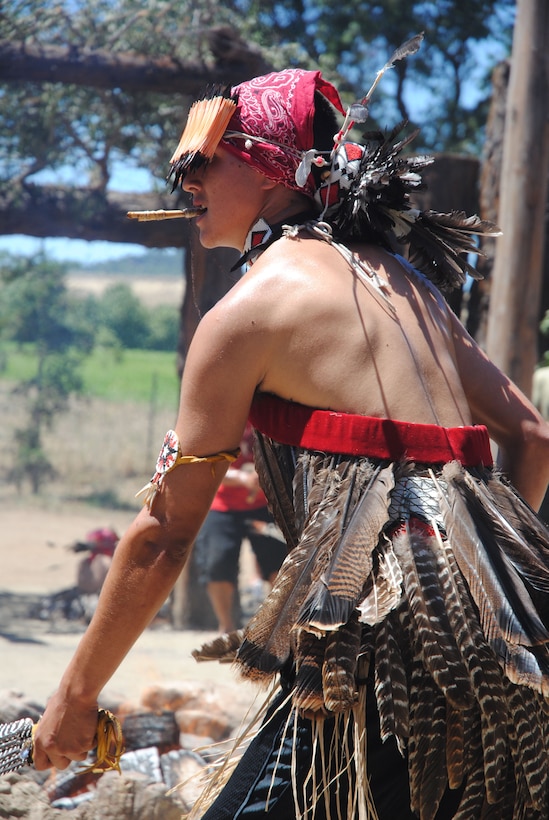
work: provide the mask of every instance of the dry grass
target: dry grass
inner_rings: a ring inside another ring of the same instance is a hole
[[[54,506],[58,503],[90,503],[108,507],[140,507],[140,502],[134,498],[135,494],[149,479],[154,471],[154,466],[165,432],[175,424],[175,408],[156,409],[153,414],[147,405],[130,403],[113,403],[98,399],[74,399],[67,413],[60,416],[53,428],[44,435],[44,448],[56,472],[56,477],[41,488],[40,499],[31,499],[31,491],[27,482],[17,489],[8,479],[15,457],[14,429],[18,426],[24,426],[26,417],[23,399],[13,394],[6,382],[0,385],[0,501],[25,501],[42,502]]]
[[[89,274],[85,273],[69,274],[67,278],[67,285],[70,291],[77,295],[93,295],[97,297],[101,296],[108,287],[114,284],[123,283],[129,285],[136,296],[148,307],[153,307],[159,305],[180,305],[184,295],[185,285],[183,276],[176,277],[172,276],[132,276],[111,274],[107,275],[98,273]]]
[[[43,487],[38,498],[32,496],[28,482],[19,489],[7,480],[15,458],[14,430],[25,426],[27,416],[23,399],[12,393],[12,386],[0,380],[0,501],[23,508],[27,505],[46,506],[50,509],[71,504],[77,505],[92,503],[106,507],[139,508],[140,502],[134,498],[135,493],[150,479],[165,432],[174,425],[177,406],[177,394],[173,406],[152,410],[146,403],[112,402],[99,399],[73,399],[69,413],[60,416],[55,425],[44,437],[44,448],[56,471],[56,477]],[[158,304],[180,304],[184,287],[183,277],[172,277],[103,277],[96,273],[68,277],[68,287],[73,290],[98,295],[109,285],[117,281],[124,281],[131,285],[136,295],[149,307]]]

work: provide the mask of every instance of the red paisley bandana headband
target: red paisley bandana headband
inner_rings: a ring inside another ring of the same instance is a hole
[[[398,62],[416,53],[421,45],[423,34],[417,34],[398,47],[376,75],[367,93],[344,112],[336,89],[316,71],[290,69],[256,78],[225,91],[218,89],[192,106],[185,130],[171,162],[175,188],[187,173],[210,161],[220,144],[263,175],[313,199],[310,210],[297,215],[288,235],[294,236],[302,229],[344,248],[343,242],[357,240],[375,244],[405,256],[409,262],[438,287],[447,290],[462,286],[468,275],[476,279],[481,278],[469,260],[471,254],[482,254],[478,236],[496,236],[501,232],[494,224],[460,211],[441,213],[431,210],[423,211],[413,207],[412,194],[423,186],[422,170],[434,160],[429,156],[403,153],[417,132],[401,136],[407,122],[402,122],[389,132],[371,131],[364,134],[362,144],[351,139],[351,128],[367,122],[372,95],[382,76]],[[329,151],[314,147],[315,91],[322,95],[345,117]],[[285,225],[271,226],[263,224],[253,227],[238,266],[249,261],[285,230]],[[181,211],[143,212],[146,218],[169,218],[173,215],[190,217],[202,212],[200,208]],[[317,189],[310,169],[314,166],[322,170],[317,176]]]
[[[319,71],[308,71],[300,69],[288,69],[258,77],[240,84],[224,94],[218,91],[206,99],[197,101],[191,109],[185,130],[171,160],[175,188],[186,174],[209,161],[220,143],[233,154],[269,179],[313,197],[315,186],[311,176],[301,185],[296,180],[296,173],[304,153],[313,147],[314,93],[318,90],[341,114],[345,114],[338,92],[333,85],[324,79]]]

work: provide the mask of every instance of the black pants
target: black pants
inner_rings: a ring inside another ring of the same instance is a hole
[[[287,547],[281,540],[254,530],[254,521],[272,522],[272,518],[266,507],[255,510],[237,511],[223,511],[210,510],[196,540],[194,551],[194,559],[200,575],[200,581],[205,584],[214,581],[227,581],[237,585],[239,570],[239,558],[243,539],[247,538],[256,557],[263,580],[267,580],[278,571],[286,555]]]
[[[251,743],[221,794],[206,813],[201,820],[266,820],[292,820],[296,815],[291,779],[292,750],[294,737],[293,727],[282,740],[290,708],[288,703],[280,708],[287,693],[283,690],[276,699],[260,732]],[[367,696],[368,775],[379,820],[417,820],[417,816],[411,812],[408,779],[407,762],[400,754],[393,739],[381,742],[373,685],[369,680]],[[302,783],[310,769],[312,755],[311,726],[309,720],[299,719],[297,734],[297,781]],[[447,790],[436,816],[436,820],[450,820],[457,810],[462,791]],[[326,820],[326,804],[322,799],[317,802],[315,820]],[[340,796],[345,793],[345,783],[340,783]],[[329,731],[329,719],[324,728]],[[334,807],[332,817],[338,817]],[[268,811],[264,811],[268,801]]]

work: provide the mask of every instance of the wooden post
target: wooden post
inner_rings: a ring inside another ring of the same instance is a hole
[[[528,396],[531,392],[532,375],[537,359],[537,333],[539,321],[549,163],[549,80],[548,76],[549,54],[549,3],[545,0],[518,0],[505,126],[500,205],[498,221],[504,235],[498,239],[491,292],[486,345],[488,355]]]

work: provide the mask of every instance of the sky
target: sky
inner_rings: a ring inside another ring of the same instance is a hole
[[[0,237],[0,252],[4,251],[14,255],[32,256],[41,253],[51,260],[67,262],[72,261],[80,263],[86,262],[91,264],[116,259],[127,256],[143,255],[147,250],[144,246],[135,244],[98,241],[89,242],[82,240],[75,240],[64,238],[50,238],[44,239],[15,234],[15,235]]]

